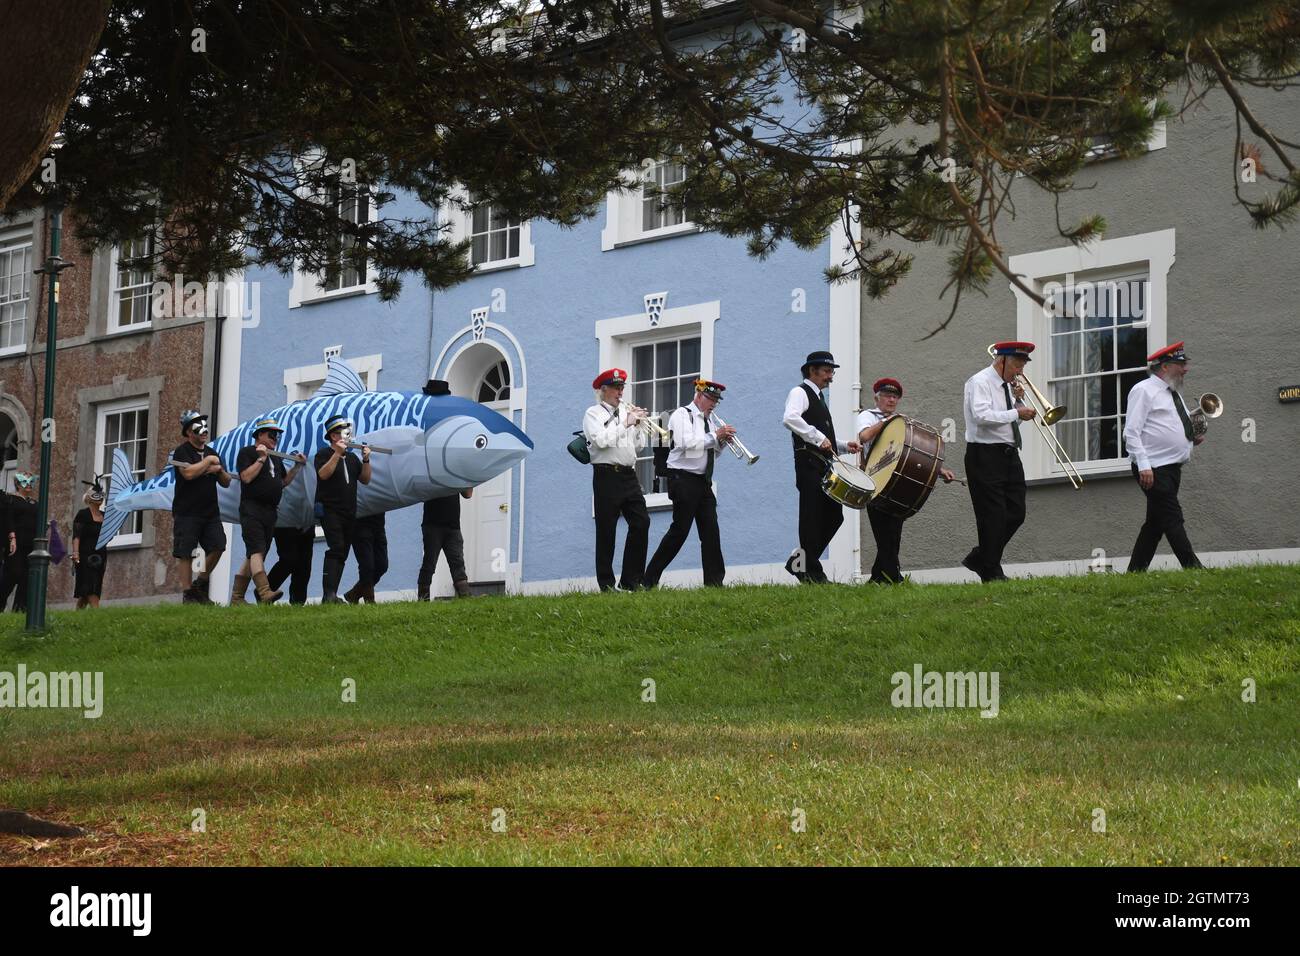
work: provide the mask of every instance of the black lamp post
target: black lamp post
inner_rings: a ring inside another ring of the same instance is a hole
[[[44,398],[41,425],[41,451],[36,535],[30,556],[26,622],[26,631],[31,632],[44,631],[46,626],[46,599],[50,558],[48,513],[52,448],[55,433],[53,413],[59,279],[59,272],[74,265],[60,258],[62,203],[55,202],[49,207],[51,228],[50,254],[36,274],[44,274],[48,276],[47,301],[46,359],[44,373]]]

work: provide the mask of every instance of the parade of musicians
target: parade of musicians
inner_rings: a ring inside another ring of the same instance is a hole
[[[666,865],[1295,866],[1300,520],[1294,488],[1300,461],[1300,0],[1222,3],[888,0],[431,0],[17,3],[0,36],[0,589],[0,865]]]

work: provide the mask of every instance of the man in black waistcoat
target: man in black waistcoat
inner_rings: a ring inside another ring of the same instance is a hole
[[[836,453],[856,453],[861,449],[858,441],[838,442],[824,390],[833,381],[836,364],[830,351],[816,351],[809,354],[801,370],[804,381],[790,391],[786,400],[783,423],[792,432],[796,484],[799,494],[799,548],[785,563],[786,570],[802,582],[825,583],[827,579],[820,558],[843,521],[842,506],[824,493],[821,481]]]

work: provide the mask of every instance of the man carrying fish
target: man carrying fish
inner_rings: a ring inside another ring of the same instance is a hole
[[[322,603],[346,603],[337,594],[343,571],[353,541],[357,504],[357,482],[369,485],[371,478],[370,449],[363,445],[361,459],[349,450],[353,422],[344,416],[336,416],[327,421],[325,428],[328,446],[317,452],[314,463],[317,473],[316,501],[322,508],[321,525],[326,539],[327,549],[324,559]]]
[[[255,583],[257,603],[272,604],[282,596],[282,592],[273,589],[268,580],[265,568],[265,558],[274,535],[278,508],[285,488],[296,478],[307,458],[300,453],[291,456],[292,466],[287,468],[282,463],[286,457],[276,451],[276,445],[283,430],[274,418],[265,417],[254,424],[254,444],[240,449],[236,463],[241,483],[240,520],[241,532],[247,554],[246,561],[235,576],[231,604],[246,604],[245,595],[250,582]]]
[[[182,603],[213,604],[208,594],[210,574],[226,549],[227,543],[220,515],[217,492],[218,483],[224,488],[231,484],[232,476],[223,467],[218,453],[207,444],[208,416],[192,409],[181,413],[180,423],[185,440],[171,454],[177,478],[172,506],[173,520],[173,555],[177,559],[182,588]],[[195,578],[192,562],[196,556],[196,548],[202,548],[202,569]]]

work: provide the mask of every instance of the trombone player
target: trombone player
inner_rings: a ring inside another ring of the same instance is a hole
[[[1019,453],[1022,443],[1020,424],[1033,420],[1037,410],[1022,403],[1024,389],[1015,381],[1029,361],[1034,343],[1009,341],[996,343],[987,350],[994,357],[991,364],[968,379],[964,386],[965,464],[968,486],[977,525],[978,543],[960,563],[983,581],[1006,580],[1001,563],[1003,551],[1025,519],[1026,482]]]
[[[724,385],[699,378],[695,383],[695,394],[692,402],[675,410],[668,423],[673,442],[667,457],[668,495],[673,504],[673,521],[649,563],[644,582],[646,589],[655,587],[664,571],[676,556],[688,537],[692,523],[696,526],[700,541],[704,586],[723,586],[725,571],[717,515],[717,501],[711,483],[716,456],[734,439],[735,429],[729,425],[720,425],[714,430],[710,420],[716,405],[723,399]]]
[[[1183,514],[1178,498],[1182,467],[1190,458],[1192,448],[1204,440],[1203,431],[1198,435],[1179,392],[1189,364],[1182,341],[1153,353],[1148,359],[1150,376],[1130,389],[1127,401],[1127,414],[1124,433],[1125,446],[1132,461],[1132,470],[1146,498],[1146,515],[1133,548],[1128,567],[1129,573],[1146,571],[1162,537],[1166,538],[1183,568],[1202,567],[1185,532]]]
[[[596,533],[595,558],[597,582],[602,591],[639,589],[643,583],[650,521],[635,467],[638,450],[646,445],[652,426],[645,409],[622,404],[621,400],[628,377],[626,370],[613,368],[600,373],[591,385],[599,394],[598,402],[586,410],[583,421],[583,433],[588,445],[592,467]],[[627,530],[621,575],[616,588],[613,566],[617,525],[620,515],[627,522]]]

